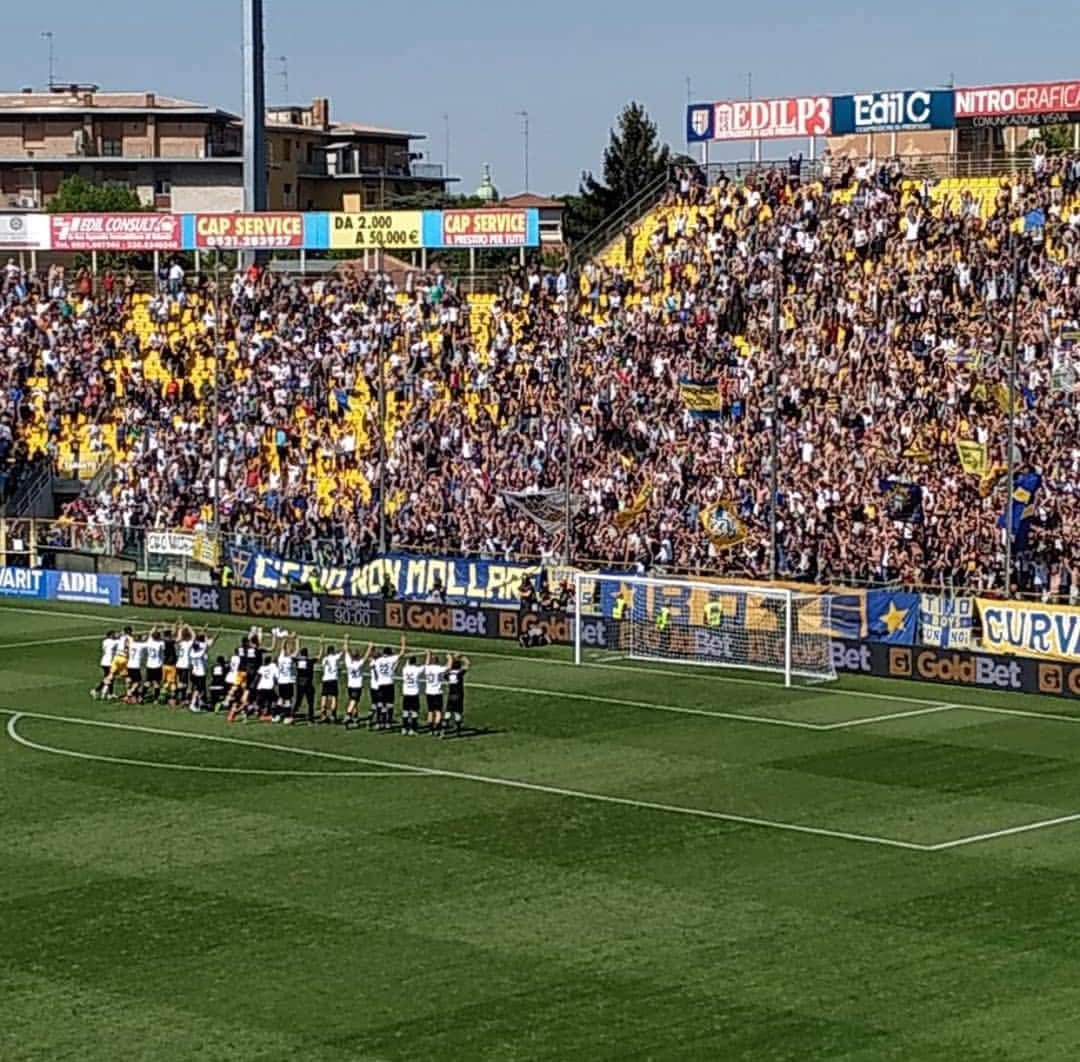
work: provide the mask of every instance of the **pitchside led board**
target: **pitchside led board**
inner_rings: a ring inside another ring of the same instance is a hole
[[[1080,80],[949,89],[923,89],[858,93],[836,96],[807,96],[754,100],[730,100],[689,104],[686,114],[686,139],[691,143],[813,137],[903,131],[946,130],[958,127],[1035,126],[1053,123],[1080,122]]]

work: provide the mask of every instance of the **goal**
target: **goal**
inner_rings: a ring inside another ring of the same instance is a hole
[[[576,572],[574,578],[577,607],[574,633],[575,663],[582,663],[583,633],[591,648],[605,649],[632,659],[748,669],[779,674],[789,687],[794,680],[825,681],[837,677],[832,655],[830,595],[765,586],[726,584],[690,580]],[[587,618],[603,616],[606,622],[598,627]]]

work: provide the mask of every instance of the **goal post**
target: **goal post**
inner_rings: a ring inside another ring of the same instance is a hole
[[[583,651],[583,616],[603,616],[605,649],[636,660],[746,669],[778,674],[789,687],[796,679],[813,682],[835,679],[829,595],[766,585],[716,583],[685,579],[576,572],[575,579],[574,659],[581,664]]]

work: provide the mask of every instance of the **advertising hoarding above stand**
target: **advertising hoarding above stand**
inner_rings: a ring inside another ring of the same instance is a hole
[[[493,208],[471,210],[365,211],[355,213],[289,212],[174,214],[152,212],[121,214],[0,214],[0,248],[78,252],[101,251],[147,251],[279,249],[333,250],[383,248],[393,251],[453,248],[515,248],[540,246],[538,208]]]
[[[1006,126],[1033,126],[1080,121],[1080,81],[1061,81],[955,89],[955,116],[958,125],[977,127]]]
[[[955,124],[953,91],[944,90],[908,90],[858,94],[833,98],[832,104],[832,135],[839,135],[899,131],[943,130],[953,128]]]
[[[687,113],[687,142],[728,141],[793,138],[828,135],[831,127],[832,99],[826,95],[755,100],[730,100],[689,105]]]

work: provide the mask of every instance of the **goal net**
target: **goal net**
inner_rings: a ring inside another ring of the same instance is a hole
[[[582,663],[583,631],[596,649],[596,625],[582,623],[582,616],[604,616],[605,649],[632,659],[758,670],[781,675],[788,686],[796,679],[819,682],[836,678],[831,642],[830,595],[762,586],[723,584],[668,578],[575,573],[577,612],[574,637],[576,663]]]

